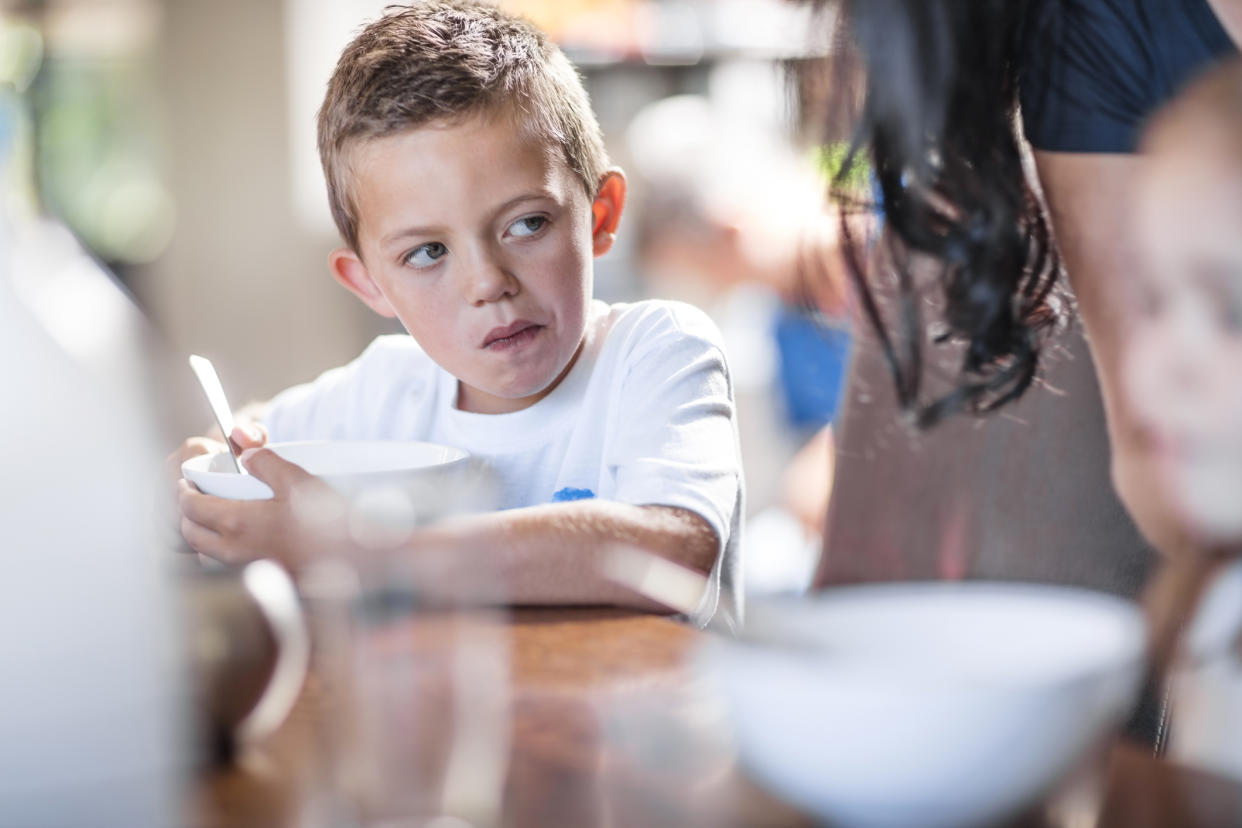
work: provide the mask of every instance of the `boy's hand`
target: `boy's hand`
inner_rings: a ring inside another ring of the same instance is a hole
[[[199,455],[226,451],[228,449],[218,428],[212,428],[207,435],[188,438],[179,447],[166,458],[166,470],[174,484],[182,478],[181,466],[186,460]],[[253,422],[235,426],[230,436],[230,441],[239,452],[252,448],[258,448],[266,444],[268,437],[265,427],[261,423]]]
[[[346,515],[346,501],[325,483],[267,449],[248,449],[242,456],[243,464],[249,472],[272,488],[275,497],[268,500],[244,501],[224,499],[204,494],[183,478],[178,483],[181,532],[187,543],[196,551],[225,562],[238,563],[262,557],[276,558],[291,569],[316,558],[347,551],[350,543]]]

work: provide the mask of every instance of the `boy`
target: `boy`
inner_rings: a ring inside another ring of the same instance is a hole
[[[456,445],[489,463],[500,479],[502,512],[458,518],[415,530],[391,554],[436,572],[498,574],[511,604],[651,604],[599,576],[599,560],[615,544],[635,544],[711,576],[696,618],[738,620],[737,545],[743,495],[731,387],[717,331],[700,311],[663,301],[611,306],[592,300],[592,259],[611,249],[625,201],[626,179],[608,164],[600,132],[577,74],[562,53],[528,23],[472,0],[435,0],[406,8],[392,7],[345,48],[318,116],[319,145],[332,211],[346,245],[330,254],[330,270],[340,283],[381,316],[398,318],[411,336],[380,337],[354,362],[274,398],[263,417],[271,439],[417,439]],[[321,525],[298,513],[299,491],[322,490],[322,484],[266,450],[246,454],[247,467],[276,491],[274,500],[244,503],[208,497],[181,480],[182,533],[193,549],[227,561],[267,554],[295,566],[316,554],[348,552],[355,546],[341,524]],[[230,435],[243,446],[263,443],[262,431]],[[183,445],[182,456],[202,451],[208,444],[194,439]]]

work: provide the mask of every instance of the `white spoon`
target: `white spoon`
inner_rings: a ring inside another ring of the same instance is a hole
[[[237,450],[230,436],[234,426],[234,419],[221,383],[212,363],[207,358],[196,355],[189,355],[189,362],[206,396],[217,423],[221,430],[237,473],[242,474],[247,473],[240,462]]]

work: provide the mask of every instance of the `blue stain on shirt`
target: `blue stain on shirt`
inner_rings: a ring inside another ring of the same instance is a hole
[[[567,487],[558,491],[553,494],[553,502],[560,502],[573,501],[594,498],[596,494],[588,489],[583,489]]]

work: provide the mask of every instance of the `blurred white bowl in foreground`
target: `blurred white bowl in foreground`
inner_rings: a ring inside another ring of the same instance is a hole
[[[748,607],[747,630],[760,639],[798,641],[787,647],[713,638],[700,653],[698,668],[718,687],[730,710],[743,763],[769,788],[832,824],[884,826],[960,826],[989,823],[1028,805],[1065,775],[1105,732],[1119,724],[1133,707],[1141,678],[1146,642],[1144,618],[1135,604],[1088,590],[1048,586],[970,582],[879,585],[833,589],[801,601],[755,603]]]
[[[284,459],[323,479],[342,494],[347,495],[390,487],[401,489],[420,483],[442,484],[458,474],[465,475],[471,466],[468,454],[460,449],[432,443],[411,441],[300,441],[271,443],[267,446]],[[227,451],[190,458],[181,465],[183,475],[205,493],[225,498],[243,500],[269,499],[274,495],[269,486],[253,476],[236,474]]]

